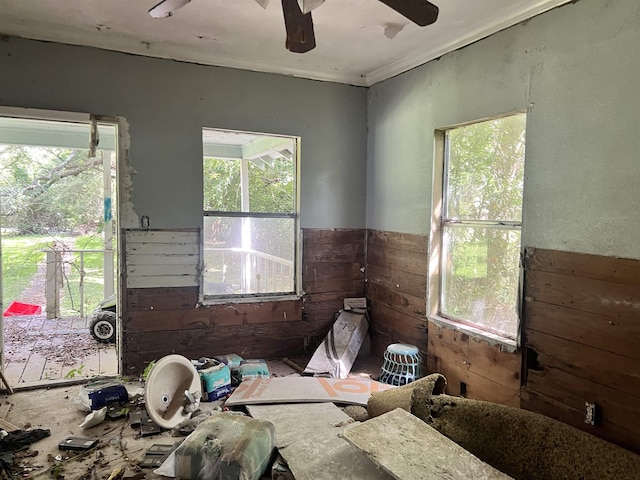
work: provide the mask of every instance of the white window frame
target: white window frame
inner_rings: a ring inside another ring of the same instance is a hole
[[[294,141],[294,153],[295,204],[293,213],[289,214],[276,213],[219,211],[210,211],[203,209],[203,221],[208,216],[228,218],[290,218],[294,220],[294,269],[293,280],[294,284],[292,292],[283,294],[275,293],[250,293],[211,295],[204,295],[204,233],[200,240],[202,252],[200,270],[199,303],[203,305],[212,305],[228,303],[256,303],[268,301],[295,300],[302,296],[301,279],[302,239],[300,225],[300,150],[301,138],[293,135],[282,135],[258,132],[243,132],[226,129],[204,127],[203,130],[216,130],[234,133],[246,133],[252,135],[268,137],[281,137]],[[241,158],[241,177],[242,202],[248,204],[249,193],[248,188],[249,181],[248,168],[249,161]],[[203,147],[203,159],[208,156]]]
[[[474,227],[498,227],[521,230],[522,222],[509,222],[448,219],[443,215],[446,210],[446,194],[448,157],[447,132],[460,127],[481,123],[513,115],[526,113],[526,111],[515,111],[502,115],[482,119],[438,129],[434,132],[434,150],[431,221],[430,235],[428,289],[427,296],[428,318],[437,325],[458,330],[471,336],[498,345],[505,351],[516,351],[521,343],[520,333],[522,320],[523,270],[522,256],[523,246],[521,237],[520,254],[518,296],[516,302],[516,308],[518,315],[517,338],[513,339],[457,319],[447,317],[441,313],[442,298],[444,243],[445,228],[455,225],[459,226],[467,224]]]

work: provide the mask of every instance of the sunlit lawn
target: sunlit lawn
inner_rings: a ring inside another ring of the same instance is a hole
[[[2,236],[3,297],[3,303],[5,307],[15,300],[20,301],[26,301],[21,296],[36,274],[39,263],[45,260],[45,250],[51,248],[54,241],[58,243],[63,242],[73,250],[99,250],[103,248],[103,239],[99,236],[77,237],[73,246],[73,238],[46,235],[42,236]],[[84,307],[85,314],[90,314],[98,303],[103,299],[103,254],[99,252],[84,253],[83,269],[84,273]],[[65,256],[65,273],[61,295],[61,315],[78,315],[80,310],[80,292],[79,292],[81,265],[79,252]],[[45,273],[41,272],[42,278],[40,278],[44,295]]]

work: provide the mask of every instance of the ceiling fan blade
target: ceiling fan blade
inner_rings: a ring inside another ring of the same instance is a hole
[[[266,9],[268,5],[270,0],[254,0],[264,9]]]
[[[177,10],[185,6],[191,0],[164,0],[159,3],[150,9],[148,12],[153,18],[165,18],[171,16]]]
[[[426,0],[379,0],[383,3],[415,23],[420,26],[426,26],[435,22],[438,18],[439,8],[435,5]]]
[[[305,14],[301,10],[297,0],[282,0],[282,4],[287,38],[286,43],[287,50],[297,53],[305,53],[313,49],[316,45],[312,18],[310,12]]]

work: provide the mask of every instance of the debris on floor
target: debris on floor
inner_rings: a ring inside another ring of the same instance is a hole
[[[43,476],[59,479],[157,479],[165,477],[155,472],[174,456],[174,474],[186,478],[197,478],[186,471],[198,472],[209,467],[225,472],[248,472],[243,478],[290,480],[298,477],[287,464],[284,457],[276,462],[275,433],[278,427],[268,420],[249,417],[245,405],[229,403],[230,394],[221,395],[220,387],[242,392],[256,382],[273,382],[275,393],[289,390],[296,403],[302,391],[304,401],[316,401],[312,395],[305,400],[306,387],[300,387],[311,382],[324,391],[326,408],[338,409],[339,419],[329,425],[333,429],[341,429],[355,420],[332,404],[346,398],[344,405],[351,404],[356,397],[361,419],[370,391],[393,387],[370,380],[369,376],[344,379],[302,377],[297,369],[282,362],[245,359],[231,354],[213,359],[186,360],[197,374],[198,384],[211,398],[199,403],[196,410],[173,428],[161,428],[150,417],[145,397],[148,383],[110,378],[96,378],[84,384],[47,389],[20,391],[10,396],[12,407],[0,405],[0,414],[8,412],[8,420],[22,431],[49,430],[52,434],[0,460],[12,475],[24,478]],[[244,429],[243,422],[255,423],[259,428],[252,427],[253,439],[262,438],[259,448],[251,445],[254,440],[232,436]],[[207,449],[195,449],[185,439],[210,436],[215,425],[217,440],[206,442]],[[239,384],[239,372],[243,361],[250,378]],[[240,456],[234,457],[225,456],[226,463],[219,461],[220,453],[229,448]],[[234,434],[224,433],[220,425],[236,425]],[[182,405],[188,401],[181,391],[175,400]],[[81,428],[88,416],[98,416],[101,422],[88,422]],[[316,404],[305,403],[300,406],[302,417],[305,409]],[[344,446],[346,442],[336,436],[335,440]],[[380,361],[376,359],[374,370],[379,369]],[[307,411],[307,416],[315,417],[313,411]],[[248,454],[253,460],[246,464]],[[148,380],[156,366],[150,369]],[[291,405],[281,405],[286,411]]]
[[[344,302],[344,309],[337,312],[335,322],[323,341],[312,356],[303,373],[305,375],[324,376],[343,379],[347,377],[366,337],[369,324],[367,320],[366,298],[356,299],[346,298]]]

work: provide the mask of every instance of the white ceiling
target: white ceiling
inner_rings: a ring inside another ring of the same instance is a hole
[[[514,24],[572,0],[430,0],[441,8],[437,23],[424,27],[419,27],[377,0],[329,0],[312,12],[317,48],[305,54],[290,53],[285,48],[285,30],[280,0],[272,0],[265,10],[253,0],[194,0],[169,18],[153,19],[146,12],[160,0],[0,0],[0,34],[79,45],[85,45],[148,56],[297,76],[307,78],[367,86],[403,72]],[[385,25],[403,27],[392,40],[385,35]]]

